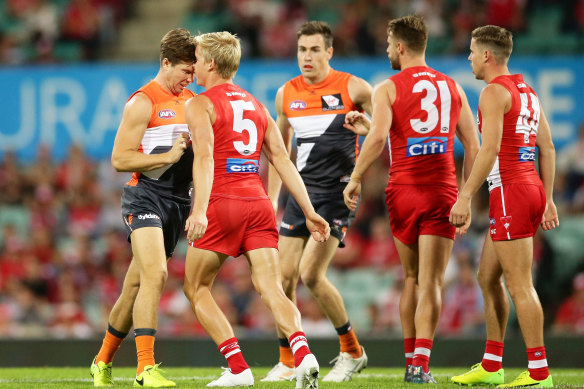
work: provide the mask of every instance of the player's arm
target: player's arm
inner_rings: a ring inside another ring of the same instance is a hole
[[[213,157],[214,143],[214,135],[212,125],[215,119],[215,114],[214,107],[209,98],[203,95],[199,95],[188,100],[185,106],[185,115],[189,129],[191,134],[194,157],[193,164],[193,177],[194,197],[191,212],[186,222],[185,229],[189,241],[194,241],[201,238],[204,234],[206,230],[208,222],[206,215],[214,177],[214,161]]]
[[[456,131],[457,138],[461,141],[464,149],[464,155],[460,188],[462,188],[466,182],[469,176],[475,159],[480,147],[480,145],[477,131],[475,127],[474,118],[465,93],[461,86],[456,82],[457,89],[461,98],[461,109]],[[456,230],[457,232],[462,235],[466,233],[471,221],[470,213],[465,224]]]
[[[344,200],[348,208],[352,210],[356,209],[358,199],[361,192],[361,179],[365,172],[380,155],[384,148],[392,122],[393,117],[391,96],[395,96],[395,86],[392,80],[386,80],[374,87],[372,99],[372,117],[370,130],[363,143],[360,154],[354,169],[351,175],[350,181],[343,192]]]
[[[268,126],[266,131],[262,150],[279,176],[299,205],[305,215],[307,227],[316,241],[322,242],[329,238],[330,232],[330,228],[328,224],[321,216],[316,213],[308,195],[306,188],[302,179],[294,164],[290,159],[281,134],[275,122],[264,107],[268,121]]]
[[[353,75],[349,80],[348,87],[348,91],[352,101],[362,110],[366,112],[368,115],[372,115],[372,105],[371,100],[372,88],[370,84],[364,80]],[[370,129],[369,121],[365,115],[357,111],[352,111],[346,114],[345,119],[344,127],[359,135],[366,136]]]
[[[160,154],[146,154],[138,151],[141,142],[143,138],[152,113],[152,104],[149,98],[142,93],[137,93],[126,103],[115,139],[111,157],[112,166],[118,171],[122,172],[144,172],[156,169],[178,161],[186,149],[188,137],[186,135],[177,137],[173,147],[168,152]]]
[[[539,157],[538,159],[539,171],[546,194],[546,207],[541,224],[543,230],[550,230],[560,225],[556,207],[553,198],[553,191],[555,171],[555,164],[556,154],[554,145],[552,139],[550,127],[542,108],[540,108],[540,121],[536,141],[536,145],[539,150]]]
[[[457,227],[463,226],[467,222],[470,215],[471,200],[474,195],[482,185],[488,176],[495,162],[500,149],[503,127],[503,122],[504,114],[510,109],[511,103],[511,95],[505,88],[497,84],[489,84],[482,92],[479,98],[479,106],[482,116],[482,144],[476,157],[469,176],[466,182],[459,193],[458,199],[452,208],[450,214],[450,222]]]
[[[282,86],[277,92],[275,104],[277,115],[276,123],[278,128],[281,133],[281,136],[284,142],[286,151],[288,156],[290,155],[293,135],[293,130],[283,110],[283,91],[284,87]],[[268,174],[268,195],[273,205],[274,211],[277,211],[278,201],[282,183],[280,176],[272,164],[270,164]]]

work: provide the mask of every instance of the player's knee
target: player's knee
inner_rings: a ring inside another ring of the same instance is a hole
[[[310,272],[305,272],[301,274],[301,278],[303,283],[308,289],[313,290],[317,288],[321,283],[324,279],[324,276]]]
[[[159,269],[152,269],[147,272],[147,274],[141,276],[144,282],[144,285],[148,285],[154,287],[158,287],[163,288],[165,284],[168,277],[168,272],[166,268],[161,268]]]

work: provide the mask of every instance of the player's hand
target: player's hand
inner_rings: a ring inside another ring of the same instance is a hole
[[[352,211],[356,209],[361,192],[361,183],[353,180],[350,180],[343,192],[344,201],[347,207]]]
[[[370,121],[363,113],[356,111],[351,111],[346,114],[345,119],[344,127],[348,129],[358,135],[367,135],[369,131],[370,127]]]
[[[541,222],[541,226],[544,231],[552,230],[560,225],[556,207],[554,202],[550,200],[546,203],[546,207]]]
[[[190,214],[186,221],[185,227],[185,231],[187,231],[187,237],[189,244],[197,240],[202,238],[206,231],[208,225],[208,221],[206,215],[199,215],[194,212]]]
[[[459,196],[458,200],[454,204],[450,212],[449,219],[450,223],[456,227],[463,228],[466,224],[470,225],[471,215],[471,202],[469,198]],[[468,229],[468,225],[466,228]]]
[[[472,217],[470,213],[464,225],[456,228],[456,233],[462,236],[466,234],[471,223],[471,219]]]
[[[180,133],[177,137],[172,147],[168,152],[170,163],[176,163],[182,156],[188,145],[190,141],[188,133]]]
[[[325,242],[330,236],[330,227],[327,221],[315,212],[313,212],[309,215],[306,215],[306,223],[307,227],[311,234],[314,240],[318,242]]]

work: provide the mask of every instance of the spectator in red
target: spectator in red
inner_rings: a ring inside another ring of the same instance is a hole
[[[573,280],[573,293],[561,304],[556,316],[552,329],[554,333],[568,334],[573,335],[584,335],[584,272],[577,274]]]

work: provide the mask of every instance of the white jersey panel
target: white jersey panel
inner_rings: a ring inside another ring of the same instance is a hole
[[[296,117],[288,118],[288,120],[295,132],[296,138],[306,138],[317,137],[323,134],[329,127],[337,115],[338,114],[327,114],[323,115],[316,115],[301,117]]]
[[[496,160],[487,179],[489,192],[490,191],[491,191],[495,188],[500,187],[502,184],[501,176],[499,168],[499,157],[497,156]]]
[[[185,124],[172,124],[161,126],[148,128],[146,131],[142,140],[142,149],[145,154],[151,154],[154,149],[159,147],[165,149],[165,152],[171,149],[179,134],[184,133],[189,133],[188,126]],[[173,165],[168,163],[168,165],[142,173],[145,176],[152,179],[157,179]]]

